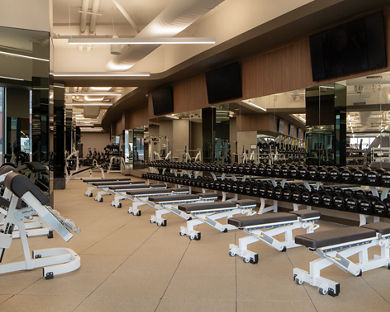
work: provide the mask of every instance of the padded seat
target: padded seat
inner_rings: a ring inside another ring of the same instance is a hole
[[[12,171],[16,171],[16,168],[10,165],[4,165],[0,167],[0,175],[2,175]]]
[[[83,182],[89,183],[98,182],[107,182],[124,181],[131,181],[131,179],[129,178],[119,178],[115,179],[83,179]]]
[[[175,188],[169,188],[167,189],[152,189],[131,191],[127,191],[126,194],[134,196],[141,195],[156,194],[154,195],[161,194],[170,194],[173,192],[177,192],[188,193],[189,191],[189,189],[179,188],[181,189]]]
[[[294,214],[303,219],[314,218],[322,216],[320,215],[322,214],[318,211],[306,209],[303,210],[293,211],[289,212],[293,214]]]
[[[164,202],[172,201],[191,200],[195,200],[200,198],[199,195],[193,194],[184,194],[182,195],[161,196],[157,196],[149,197],[149,201],[157,203]]]
[[[309,234],[299,235],[295,236],[295,243],[314,249],[351,242],[364,239],[376,237],[376,231],[374,230],[362,227],[345,227],[343,228],[325,231],[321,231]]]
[[[30,181],[27,177],[16,172],[10,172],[5,179],[5,186],[20,199],[25,193],[29,192],[33,194],[42,205],[49,205],[49,198],[45,195],[42,192],[39,188]]]
[[[257,206],[257,202],[255,200],[247,199],[243,199],[235,201],[236,204],[242,207],[249,206]]]
[[[220,210],[227,209],[231,209],[237,207],[237,204],[234,202],[216,202],[214,203],[208,203],[192,204],[188,204],[180,205],[179,204],[178,209],[187,213],[195,212],[205,210],[215,210],[222,209]]]
[[[248,226],[261,225],[271,223],[290,221],[294,221],[298,219],[297,215],[292,214],[288,213],[284,213],[280,212],[281,213],[268,213],[260,215],[256,214],[257,215],[247,216],[241,216],[230,218],[228,220],[228,224],[230,224],[240,228],[243,227]]]
[[[149,184],[127,184],[129,185],[113,186],[109,186],[109,189],[112,190],[130,190],[128,191],[135,189],[133,190],[140,189],[148,189],[153,187],[156,188],[164,188],[167,186],[164,184],[154,184],[153,186]]]
[[[117,185],[132,184],[136,184],[138,183],[130,182],[130,180],[126,180],[128,181],[121,181],[105,182],[95,182],[91,183],[91,185],[96,186],[113,186]],[[142,180],[141,183],[144,183]]]
[[[382,234],[380,235],[385,235],[390,234],[390,223],[386,222],[376,222],[378,223],[374,223],[363,225],[362,227],[369,229],[375,230],[376,232]]]

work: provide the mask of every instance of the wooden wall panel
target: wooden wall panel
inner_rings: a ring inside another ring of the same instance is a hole
[[[174,109],[175,113],[185,112],[209,106],[207,98],[207,92],[206,87],[205,74],[201,74],[196,76],[176,82],[173,87]]]
[[[126,111],[125,113],[124,124],[124,129],[131,129],[144,126],[144,125],[148,125],[149,121],[149,116],[148,105],[143,105],[143,106],[135,108],[130,111]]]
[[[246,99],[294,90],[320,84],[312,80],[309,39],[309,35],[267,52],[253,55],[242,60],[243,99]],[[320,83],[339,81],[390,70],[390,13],[387,9],[385,12],[386,26],[387,44],[388,66],[377,70],[369,71],[328,80]]]

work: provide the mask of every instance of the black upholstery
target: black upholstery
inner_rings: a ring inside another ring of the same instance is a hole
[[[39,200],[42,205],[49,205],[49,198],[41,192],[41,190],[35,185],[25,176],[15,172],[11,172],[6,176],[5,181],[5,186],[13,193],[18,197],[21,198],[25,193],[30,192]]]
[[[47,171],[47,167],[38,162],[28,162],[24,164],[33,172],[36,173],[43,172]]]
[[[388,222],[376,222],[378,223],[374,223],[363,225],[362,227],[369,229],[375,230],[377,232],[383,235],[385,235],[390,234],[390,223]]]
[[[10,203],[9,200],[6,199],[0,196],[0,207],[7,208],[8,208]]]
[[[178,208],[180,210],[188,213],[205,210],[217,210],[221,209],[221,210],[225,209],[234,208],[237,206],[236,203],[232,202],[228,202],[224,201],[224,202],[205,203],[195,204],[187,204],[179,205]]]
[[[182,195],[161,196],[157,196],[149,197],[149,201],[155,202],[155,203],[171,201],[190,200],[195,200],[199,198],[199,195],[193,194],[184,194]]]
[[[235,201],[236,204],[243,207],[246,206],[256,206],[257,204],[258,203],[254,200],[248,199],[243,199]]]
[[[313,218],[318,217],[322,216],[321,215],[319,211],[304,209],[305,210],[291,211],[291,213],[296,215],[303,219]]]
[[[138,195],[159,194],[170,194],[173,192],[179,192],[188,193],[189,191],[189,189],[181,188],[180,189],[176,188],[170,188],[166,189],[151,189],[141,190],[131,191],[127,191],[126,194],[134,196]]]
[[[360,227],[343,227],[343,228],[325,231],[321,231],[309,234],[299,235],[295,236],[295,243],[314,249],[329,246],[345,243],[351,242],[363,239],[376,237],[376,231],[371,229]]]
[[[136,184],[142,184],[145,182],[141,181],[138,183],[130,182],[130,180],[126,180],[128,181],[121,181],[103,182],[95,182],[91,183],[91,185],[96,186],[113,186],[120,185],[131,184],[129,185]]]
[[[2,175],[12,171],[16,171],[17,170],[13,167],[9,165],[4,165],[0,167],[0,175]]]
[[[130,185],[114,186],[109,186],[109,189],[114,190],[132,190],[141,189],[158,188],[166,188],[166,185],[164,184],[152,184],[154,185],[146,184],[128,184]]]
[[[119,178],[115,179],[83,179],[83,182],[89,183],[98,182],[106,182],[123,181],[131,181],[131,179],[129,178]]]
[[[270,223],[280,222],[291,221],[297,220],[297,216],[293,214],[279,212],[281,213],[268,213],[260,215],[256,214],[257,215],[247,216],[241,216],[230,218],[228,219],[228,223],[237,227],[241,227],[258,225],[262,225]]]

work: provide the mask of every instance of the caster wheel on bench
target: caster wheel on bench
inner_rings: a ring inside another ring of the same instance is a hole
[[[258,256],[256,253],[256,256],[255,254],[253,258],[251,258],[250,263],[255,264],[259,263],[258,262]]]
[[[44,277],[46,280],[53,279],[54,277],[54,276],[53,272],[49,272],[45,274]]]
[[[201,234],[199,231],[199,234],[198,232],[194,238],[196,240],[201,240]]]
[[[120,202],[119,204],[114,207],[118,208],[122,208],[122,204]]]
[[[229,251],[229,256],[234,257],[235,257],[235,253],[231,251]]]
[[[167,220],[164,220],[161,224],[162,228],[163,227],[167,226]]]
[[[319,293],[322,295],[327,295],[328,294],[328,290],[327,289],[319,288]]]
[[[50,230],[47,235],[48,239],[50,239],[54,237],[53,231]]]
[[[136,214],[136,216],[141,216],[141,211],[138,211]]]

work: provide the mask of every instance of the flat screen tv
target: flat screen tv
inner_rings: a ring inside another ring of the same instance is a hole
[[[206,80],[208,100],[209,104],[221,102],[242,97],[242,90],[241,67],[241,63],[234,63],[229,65],[222,67],[212,71],[206,72]]]
[[[154,111],[154,115],[158,116],[161,115],[168,114],[173,112],[173,92],[171,87],[164,87],[153,90],[152,93],[151,91],[153,107]]]
[[[383,13],[379,12],[352,21],[310,36],[310,49],[312,69],[313,81],[318,81],[385,67],[387,66],[385,26]]]

